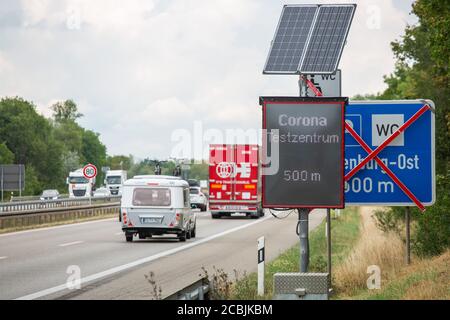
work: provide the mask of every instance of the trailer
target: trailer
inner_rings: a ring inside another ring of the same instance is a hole
[[[245,214],[249,217],[256,219],[263,216],[264,212],[261,205],[260,171],[259,160],[259,149],[258,145],[248,144],[243,145],[237,144],[214,144],[210,146],[209,171],[209,208],[213,219],[219,218],[237,213]]]

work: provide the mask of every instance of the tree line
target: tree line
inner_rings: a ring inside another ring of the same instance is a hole
[[[65,182],[69,172],[79,168],[88,163],[92,163],[100,168],[106,164],[107,158],[105,145],[100,141],[98,133],[82,128],[76,121],[83,115],[78,112],[77,106],[74,101],[70,100],[55,103],[51,107],[53,114],[51,118],[47,119],[36,111],[36,106],[31,102],[19,97],[7,97],[0,100],[0,164],[24,164],[26,175],[25,190],[23,194],[28,195],[37,195],[45,189],[57,189],[63,193],[67,193]]]
[[[46,189],[57,189],[62,193],[67,193],[66,178],[69,172],[78,169],[88,163],[94,164],[99,170],[95,185],[100,186],[103,182],[104,174],[101,170],[102,167],[108,167],[112,170],[124,169],[128,171],[128,177],[140,174],[153,174],[156,161],[149,158],[135,162],[133,155],[108,155],[106,146],[101,142],[99,134],[80,126],[77,121],[83,116],[78,110],[76,103],[72,100],[57,102],[51,106],[52,114],[51,118],[47,118],[37,112],[36,107],[33,103],[20,97],[6,97],[0,100],[0,164],[24,164],[26,176],[24,195],[37,195]],[[189,176],[195,179],[207,179],[207,164],[193,164],[190,169]],[[161,163],[162,173],[171,175],[177,164],[167,161]],[[11,194],[6,193],[6,199]]]
[[[361,99],[378,99],[385,100],[408,99],[430,99],[434,101],[436,108],[435,112],[436,174],[436,203],[427,209],[425,213],[420,213],[418,209],[413,210],[414,227],[413,242],[413,249],[420,255],[434,255],[439,254],[450,247],[450,80],[450,6],[448,0],[418,0],[413,4],[412,11],[419,19],[418,23],[407,27],[402,39],[390,43],[396,58],[396,64],[394,72],[384,78],[387,88],[384,92],[370,95],[360,95],[354,98]],[[393,207],[387,212],[379,212],[376,217],[384,229],[399,231],[405,213],[403,207]]]

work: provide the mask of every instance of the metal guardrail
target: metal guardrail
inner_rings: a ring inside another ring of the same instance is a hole
[[[208,300],[208,294],[210,290],[208,278],[204,277],[178,291],[167,297],[163,300]]]
[[[79,206],[86,206],[99,204],[106,203],[115,203],[120,202],[121,196],[109,196],[105,197],[77,198],[72,198],[53,200],[48,200],[42,201],[42,200],[0,203],[0,215],[7,213],[11,213],[24,211],[41,210],[56,208],[67,208]]]
[[[15,202],[32,201],[36,201],[40,200],[41,195],[37,195],[35,196],[12,196],[10,200],[10,202]],[[58,196],[58,200],[61,199],[68,199],[70,195],[66,194],[61,194]]]

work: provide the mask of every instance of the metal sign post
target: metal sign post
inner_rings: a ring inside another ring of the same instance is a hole
[[[405,215],[406,235],[406,250],[405,261],[408,266],[411,262],[410,249],[410,207],[405,207]]]
[[[299,208],[298,211],[299,218],[298,227],[299,228],[298,233],[299,237],[300,257],[299,265],[301,274],[308,272],[309,262],[309,209],[305,209]],[[306,78],[300,76],[299,84],[300,86],[300,96],[307,96],[308,94],[307,92],[308,88]]]
[[[331,209],[327,209],[326,228],[327,248],[327,271],[330,276],[330,283],[331,281],[331,270],[332,266],[331,255]],[[331,287],[331,282],[330,284],[330,289]]]
[[[4,199],[4,176],[3,172],[4,172],[3,166],[0,167],[1,169],[1,199],[2,203]]]
[[[301,273],[304,273],[308,272],[309,262],[309,209],[299,208],[298,211],[299,217],[298,228],[298,232],[300,244],[300,259],[299,264]]]
[[[22,179],[22,171],[21,169],[23,168],[19,167],[19,197],[23,196],[22,195],[22,183],[21,185]]]

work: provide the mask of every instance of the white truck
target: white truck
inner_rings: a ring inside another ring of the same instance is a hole
[[[109,191],[111,195],[120,195],[122,194],[123,186],[124,183],[127,179],[127,171],[123,170],[110,170],[106,172],[104,183]]]
[[[95,184],[95,178],[88,179],[84,177],[82,168],[77,170],[70,172],[68,178],[67,176],[66,183],[68,184],[69,194],[69,198],[84,197],[92,197],[93,191]]]

